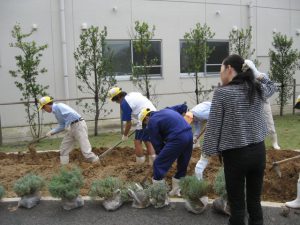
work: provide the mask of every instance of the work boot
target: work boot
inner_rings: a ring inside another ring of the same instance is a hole
[[[145,162],[146,158],[145,156],[141,156],[141,157],[136,156],[136,163],[139,164],[143,164]]]
[[[285,203],[286,206],[292,208],[300,208],[300,175],[299,173],[299,177],[297,185],[297,196],[295,200],[288,202]]]
[[[65,165],[69,163],[69,156],[60,156],[60,163],[63,165]]]
[[[180,192],[180,188],[179,183],[180,179],[176,179],[174,176],[172,179],[172,189],[169,193],[170,196],[176,196],[180,197],[181,196]]]
[[[197,163],[195,169],[195,174],[198,179],[198,180],[202,180],[203,178],[203,173],[208,164],[208,158],[207,158],[203,155],[201,155],[200,159]]]
[[[156,157],[155,153],[154,155],[149,155],[149,165],[152,166],[154,161]]]
[[[94,163],[95,163],[99,161],[99,157],[97,156],[93,157],[86,159],[89,161],[87,162]]]
[[[152,183],[155,184],[165,184],[165,180],[164,179],[160,180],[156,180],[152,178]]]
[[[280,150],[281,149],[279,145],[278,146],[277,134],[275,133],[274,132],[271,136],[272,141],[272,145],[275,150]]]

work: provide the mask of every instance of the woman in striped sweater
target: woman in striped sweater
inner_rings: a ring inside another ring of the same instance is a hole
[[[260,201],[266,158],[264,140],[267,134],[267,128],[263,111],[263,104],[267,98],[273,94],[276,88],[272,81],[264,74],[260,73],[255,67],[252,61],[244,59],[238,55],[230,55],[223,61],[220,73],[222,84],[214,93],[209,117],[203,145],[203,152],[207,155],[214,155],[219,154],[223,157],[227,193],[231,211],[231,215],[228,221],[230,225],[245,225],[245,198],[247,203],[247,209],[249,214],[248,225],[263,225],[263,216]],[[245,184],[246,186],[246,198],[245,195]]]

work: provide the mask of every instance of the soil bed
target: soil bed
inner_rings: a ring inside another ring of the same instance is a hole
[[[115,176],[127,181],[141,182],[151,166],[147,164],[141,166],[135,165],[135,157],[133,148],[124,148],[117,148],[108,155],[98,164],[90,164],[84,161],[81,152],[77,149],[73,150],[70,156],[70,166],[78,165],[82,170],[84,179],[84,186],[81,190],[81,195],[88,195],[89,189],[92,182],[97,179],[103,178],[107,176]],[[47,152],[37,153],[31,151],[27,153],[10,154],[0,153],[0,183],[6,190],[6,197],[17,197],[13,190],[13,185],[15,181],[29,172],[33,172],[43,177],[48,181],[55,174],[57,174],[60,168],[59,156],[59,152]],[[296,196],[296,184],[298,179],[300,168],[300,159],[299,159],[280,165],[283,178],[279,178],[275,171],[270,171],[273,162],[295,156],[300,154],[299,152],[288,150],[267,150],[267,163],[265,172],[264,185],[262,199],[266,201],[283,202],[293,200]],[[220,164],[218,157],[212,157],[208,166],[204,173],[204,177],[212,184],[214,180]],[[200,157],[200,149],[195,148],[188,169],[188,175],[193,175],[195,165]],[[171,185],[171,178],[174,174],[176,164],[167,175],[167,182]],[[99,155],[106,150],[106,148],[96,148],[92,151]],[[210,199],[216,197],[211,187],[209,195]],[[46,190],[41,194],[44,196],[51,196]],[[150,175],[147,180],[151,181]]]

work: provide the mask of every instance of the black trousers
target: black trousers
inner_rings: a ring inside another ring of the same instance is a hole
[[[263,141],[259,143],[252,144],[242,148],[226,150],[222,152],[222,155],[224,163],[224,168],[226,184],[226,187],[231,213],[229,220],[229,225],[245,225],[245,199],[249,216],[248,221],[248,225],[263,225],[263,216],[261,204],[261,195],[266,159],[265,145]],[[244,188],[246,183],[246,189]],[[246,197],[244,196],[246,191]]]

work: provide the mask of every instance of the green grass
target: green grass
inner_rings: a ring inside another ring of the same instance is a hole
[[[90,136],[89,139],[92,146],[98,148],[102,147],[106,147],[108,148],[113,146],[119,142],[121,140],[122,136],[119,132],[117,133],[110,132],[108,133],[101,134],[96,137],[94,136]],[[47,139],[44,139],[34,145],[36,150],[58,150],[60,146],[62,139],[63,138],[51,138]],[[28,149],[28,143],[30,142],[21,142],[17,144],[13,143],[14,144],[3,144],[0,148],[0,152],[10,152],[27,151]],[[125,142],[120,144],[119,146],[122,147],[126,146],[133,147],[134,145],[132,140],[133,140],[134,135],[133,135]],[[75,143],[74,147],[79,147],[79,143]]]
[[[300,115],[299,113],[295,115],[285,115],[282,117],[278,116],[274,116],[274,120],[278,136],[279,144],[282,149],[300,149]],[[111,147],[120,141],[122,136],[119,132],[116,133],[110,132],[108,133],[101,134],[96,137],[92,136],[89,137],[92,147],[100,148],[101,147]],[[35,145],[36,150],[55,150],[59,149],[62,138],[51,138],[42,140]],[[21,142],[17,144],[5,144],[0,147],[0,152],[25,151],[29,149],[27,148],[28,142]],[[127,141],[119,145],[121,147],[128,146],[133,147],[133,136]],[[267,136],[266,143],[267,148],[271,148],[271,140]],[[78,147],[77,143],[74,147]]]

